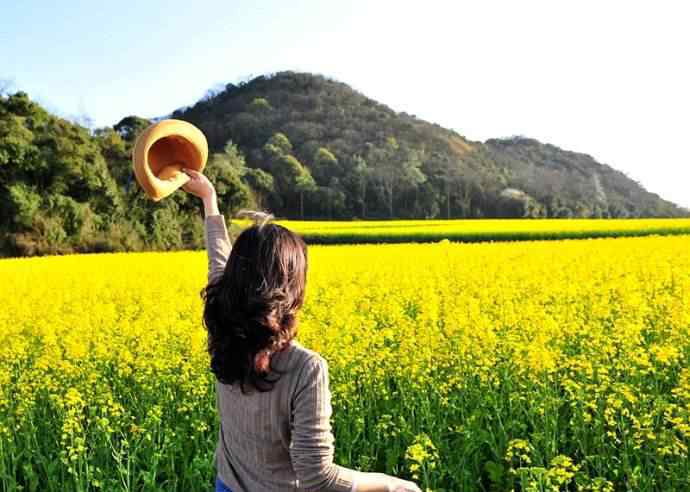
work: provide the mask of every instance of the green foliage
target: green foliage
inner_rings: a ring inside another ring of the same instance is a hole
[[[264,111],[273,109],[269,102],[265,98],[259,97],[255,97],[250,104],[250,109],[254,111]]]
[[[298,191],[303,192],[309,192],[317,190],[317,185],[308,170],[303,169],[301,173],[295,177],[295,186]]]
[[[270,138],[267,144],[276,148],[279,154],[288,154],[293,151],[292,145],[286,135],[282,133],[277,132]]]
[[[267,172],[257,168],[258,169],[248,169],[247,172],[246,177],[251,187],[256,191],[268,193],[272,192],[275,188],[273,176]]]
[[[101,219],[98,215],[94,220],[94,215],[88,203],[80,203],[70,197],[57,194],[48,196],[46,200],[47,204],[47,209],[54,216],[60,219],[64,230],[67,236],[82,236],[84,228],[94,230]]]
[[[34,217],[38,211],[41,203],[41,195],[36,192],[36,187],[20,182],[7,186],[9,199],[12,207],[7,210],[8,214],[3,216],[13,219],[15,225],[22,229],[28,229],[32,227]]]
[[[204,173],[215,183],[223,213],[232,213],[240,208],[259,207],[285,218],[389,218],[574,217],[681,217],[690,213],[646,190],[627,176],[587,156],[521,137],[472,142],[453,132],[403,113],[397,113],[342,84],[318,75],[282,72],[212,92],[192,107],[175,111],[171,117],[189,121],[199,127],[209,140],[210,157]],[[0,252],[4,254],[41,254],[49,252],[136,250],[140,248],[187,248],[203,245],[203,231],[188,225],[202,213],[199,201],[183,192],[175,193],[158,205],[145,196],[134,178],[130,156],[137,137],[153,121],[133,115],[122,118],[116,125],[92,131],[50,114],[21,91],[8,95],[6,84],[0,94]],[[520,190],[521,197],[505,196],[505,189]]]
[[[597,162],[589,155],[566,151],[549,144],[543,144],[535,140],[522,137],[514,137],[503,139],[491,139],[486,142],[486,148],[491,159],[504,169],[513,187],[527,191],[535,200],[543,205],[549,217],[581,217],[585,218],[606,217],[674,217],[687,216],[687,212],[654,194],[647,191],[638,183],[611,167]]]
[[[134,142],[137,136],[144,130],[151,125],[152,121],[136,116],[132,115],[124,118],[112,128],[124,139],[130,142]]]
[[[156,203],[146,197],[134,179],[131,161],[131,155],[136,138],[152,122],[135,116],[124,117],[115,127],[95,129],[92,136],[85,128],[49,114],[23,92],[0,98],[0,232],[7,236],[0,246],[4,255],[59,254],[80,251],[133,251],[145,249],[178,249],[203,247],[203,222],[199,223],[200,202],[182,191],[174,194],[161,203]],[[240,208],[254,205],[257,199],[248,181],[253,181],[262,192],[269,193],[273,191],[272,175],[247,168],[243,152],[229,139],[222,147],[222,151],[211,154],[205,174],[215,183],[223,213],[231,214]],[[277,144],[284,146],[285,142],[277,138]]]
[[[314,177],[317,182],[325,184],[328,183],[331,177],[341,174],[341,170],[338,167],[338,160],[329,150],[323,147],[319,147],[315,153],[313,159],[313,164],[312,168]]]
[[[252,191],[254,206],[263,210],[267,195],[275,191],[275,182],[271,174],[261,169],[255,168],[248,168],[244,177]]]
[[[156,249],[170,250],[181,243],[182,227],[178,220],[176,207],[167,207],[156,210],[153,215],[152,227],[150,241],[152,246]]]
[[[315,163],[320,165],[327,166],[331,166],[337,164],[337,160],[335,156],[327,149],[321,146],[317,151],[314,160]]]
[[[523,190],[531,199],[517,216],[540,217],[612,217],[681,216],[689,213],[649,193],[624,175],[582,154],[577,154],[523,138],[470,142],[455,132],[402,113],[397,113],[353,90],[345,84],[317,75],[292,72],[279,72],[238,85],[228,85],[224,91],[177,114],[199,126],[208,137],[211,147],[220,148],[231,137],[247,158],[247,166],[270,172],[281,181],[269,162],[282,155],[290,155],[309,169],[317,185],[344,196],[343,207],[335,211],[325,198],[329,191],[311,192],[304,196],[306,215],[312,218],[336,216],[343,218],[436,218],[503,217],[516,215],[515,205],[500,198],[505,187]],[[284,187],[278,186],[264,196],[275,214],[287,217],[299,217],[297,201],[283,195]],[[257,110],[266,100],[274,103],[270,110]],[[557,198],[561,201],[555,210],[549,204]],[[331,188],[332,177],[337,178],[338,189]],[[357,159],[363,159],[367,163],[366,172]]]

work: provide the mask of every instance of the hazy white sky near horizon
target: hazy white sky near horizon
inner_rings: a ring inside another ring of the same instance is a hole
[[[0,79],[8,78],[49,109],[64,116],[85,113],[99,126],[114,124],[126,115],[162,116],[179,107],[196,102],[211,86],[283,70],[310,71],[332,77],[393,108],[454,129],[473,141],[520,134],[585,154],[620,170],[660,196],[690,208],[690,160],[686,148],[690,99],[690,66],[688,62],[690,8],[683,2],[659,1],[650,2],[620,1],[539,2],[381,1],[185,1],[145,1],[135,6],[111,2],[15,2],[3,6],[0,21]]]

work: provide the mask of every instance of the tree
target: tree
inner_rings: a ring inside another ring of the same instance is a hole
[[[111,127],[94,129],[93,135],[100,148],[100,151],[107,163],[110,172],[119,187],[126,193],[131,187],[135,185],[131,161],[131,152],[132,144],[123,139],[121,135]]]
[[[366,160],[357,154],[353,158],[354,163],[353,172],[357,185],[357,200],[360,204],[361,208],[361,217],[366,218],[366,199],[367,185],[371,175],[371,168],[368,167]]]
[[[293,149],[292,145],[287,136],[280,132],[276,132],[278,133],[274,133],[267,143],[272,148],[277,149],[280,155],[287,155],[292,153]]]
[[[273,109],[268,100],[262,97],[257,97],[252,100],[249,106],[252,111],[269,111]]]
[[[436,181],[438,182],[443,193],[447,219],[451,219],[451,204],[454,192],[458,191],[459,196],[462,208],[462,216],[466,217],[469,213],[470,191],[470,186],[467,180],[467,176],[462,167],[462,161],[457,158],[453,158],[452,154],[437,152],[433,152],[430,156],[426,163],[426,167],[430,169]]]
[[[338,162],[335,156],[325,147],[319,147],[315,153],[313,159],[313,173],[317,182],[322,183],[328,183],[330,177],[338,174],[338,167],[337,169]]]
[[[398,181],[399,171],[397,164],[395,163],[394,156],[399,147],[397,142],[394,137],[389,137],[382,147],[378,147],[370,146],[367,161],[375,163],[372,174],[382,185],[386,195],[385,199],[387,203],[389,217],[393,218],[393,200],[395,189],[395,183]]]
[[[223,152],[219,153],[214,153],[209,157],[209,162],[204,171],[208,178],[214,182],[219,199],[231,210],[236,210],[249,206],[252,201],[252,193],[250,188],[246,182],[241,179],[248,173],[244,155],[232,141],[228,140],[223,148]]]
[[[275,191],[274,177],[270,173],[258,168],[249,168],[244,176],[247,182],[248,182],[254,193],[256,205],[259,207],[264,209],[266,196]]]
[[[304,217],[304,193],[315,191],[317,187],[309,170],[291,153],[293,147],[286,135],[277,132],[264,145],[263,152],[265,164],[275,180],[275,191],[277,195],[279,205],[284,205],[283,200],[293,196],[299,196],[300,217]]]
[[[426,176],[422,173],[419,153],[405,144],[400,145],[394,137],[388,137],[383,147],[370,149],[368,160],[376,163],[373,174],[381,183],[385,191],[388,204],[389,217],[394,218],[394,197],[399,188],[403,188],[407,186],[416,186],[426,181]]]
[[[152,123],[150,120],[136,116],[131,115],[122,119],[112,128],[120,134],[120,136],[128,142],[134,142],[137,136]]]
[[[244,176],[247,171],[245,158],[242,152],[232,140],[228,140],[223,148],[224,149],[223,156],[225,160],[240,176]]]
[[[312,192],[316,190],[317,186],[315,182],[308,169],[303,167],[303,171],[295,177],[295,189],[299,192],[300,198],[300,215],[301,219],[304,219],[304,192]]]

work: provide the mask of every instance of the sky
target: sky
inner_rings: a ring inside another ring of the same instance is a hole
[[[690,4],[678,1],[523,1],[400,1],[377,0],[207,1],[151,0],[144,2],[53,2],[45,1],[6,2],[0,10],[0,79],[12,80],[12,90],[23,90],[53,113],[66,117],[88,116],[96,126],[111,126],[130,113],[146,117],[166,116],[177,108],[195,103],[212,87],[282,70],[310,71],[338,80],[394,109],[451,128],[473,141],[519,134],[587,155],[624,172],[651,192],[690,208],[690,162],[687,133],[690,110],[690,64],[688,60]]]

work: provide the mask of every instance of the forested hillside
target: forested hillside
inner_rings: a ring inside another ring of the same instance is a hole
[[[230,214],[242,207],[263,207],[283,218],[455,218],[478,217],[631,217],[680,216],[687,212],[647,191],[621,173],[588,157],[523,137],[472,143],[457,133],[393,110],[351,89],[348,85],[316,75],[284,72],[226,88],[168,116],[189,121],[201,128],[208,137],[211,153],[205,172],[216,184],[223,213]],[[114,126],[90,130],[49,113],[23,92],[0,95],[0,251],[4,256],[75,252],[194,248],[203,247],[203,225],[198,200],[180,191],[156,204],[147,198],[134,180],[130,155],[135,138],[152,120],[129,115]]]
[[[282,215],[292,217],[301,216],[300,198],[304,199],[305,217],[346,218],[356,217],[399,218],[515,217],[601,217],[674,216],[683,212],[676,206],[647,191],[620,172],[585,155],[567,151],[526,138],[494,139],[484,143],[469,141],[457,133],[389,108],[358,93],[345,84],[311,74],[284,72],[236,86],[229,84],[223,91],[210,95],[192,107],[172,113],[172,117],[189,120],[204,130],[212,147],[220,149],[230,138],[246,156],[247,165],[284,178],[268,196],[268,205]],[[313,182],[301,174],[311,175]]]

